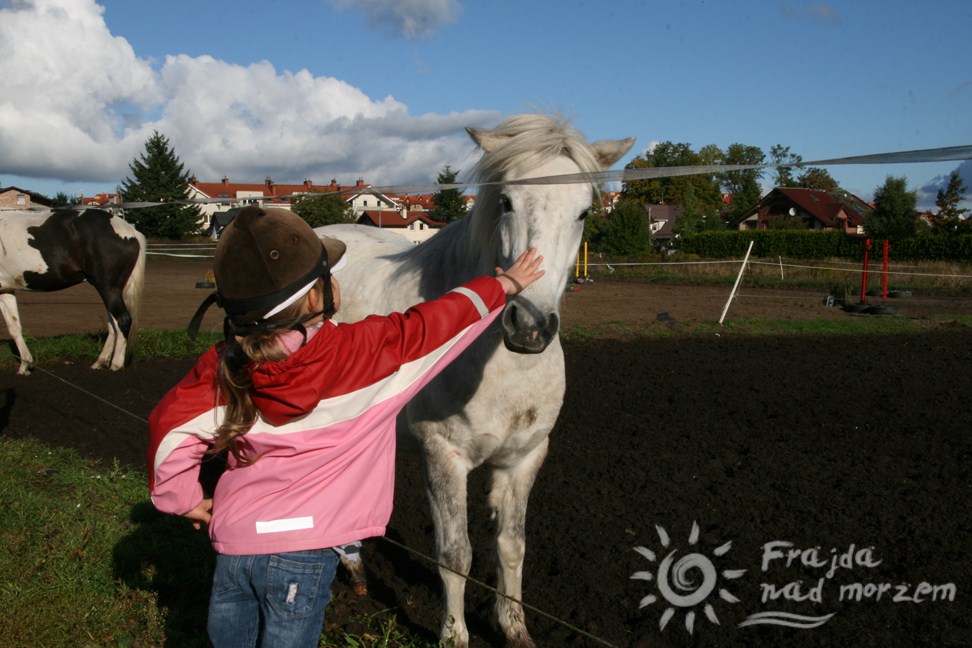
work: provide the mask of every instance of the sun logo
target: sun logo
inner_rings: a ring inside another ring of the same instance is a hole
[[[740,578],[747,570],[726,570],[718,572],[711,558],[701,553],[688,553],[678,558],[679,549],[672,549],[662,558],[656,573],[652,571],[638,571],[630,577],[636,580],[655,581],[658,592],[668,604],[660,619],[660,629],[664,630],[679,608],[685,609],[685,627],[689,634],[693,633],[696,616],[695,606],[702,604],[705,616],[713,624],[720,624],[715,609],[711,603],[705,601],[717,588],[719,577],[729,580]],[[661,546],[667,551],[671,543],[668,533],[663,527],[656,525]],[[633,549],[652,563],[656,561],[656,554],[644,546],[638,546]],[[718,597],[727,603],[739,603],[738,599],[721,586],[718,590]],[[694,522],[687,542],[691,548],[698,543],[699,531],[698,523]],[[731,540],[715,548],[711,553],[716,558],[724,556],[731,547]],[[659,600],[655,594],[649,594],[640,600],[639,609],[652,605]]]

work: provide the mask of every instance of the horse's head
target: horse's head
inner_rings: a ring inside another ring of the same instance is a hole
[[[534,246],[544,258],[545,276],[509,301],[502,317],[505,346],[518,353],[541,353],[556,338],[560,323],[559,306],[582,239],[585,218],[593,202],[595,186],[589,182],[528,184],[517,181],[569,174],[589,174],[605,170],[619,160],[632,146],[634,139],[600,141],[588,144],[582,134],[566,123],[540,115],[518,115],[510,118],[494,130],[466,129],[485,154],[476,167],[476,176],[484,184],[478,195],[472,218],[472,236],[478,238],[485,253],[481,263],[483,271],[490,272],[496,267],[508,267],[525,250]]]

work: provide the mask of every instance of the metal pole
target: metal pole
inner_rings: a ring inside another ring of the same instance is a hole
[[[883,249],[882,287],[882,302],[886,303],[888,294],[888,288],[887,284],[888,274],[888,266],[889,244],[888,239],[885,239]]]
[[[867,277],[869,261],[869,253],[871,246],[871,239],[866,240],[863,264],[861,291],[860,293],[861,297],[861,303],[866,304],[867,302],[866,294],[867,288]]]

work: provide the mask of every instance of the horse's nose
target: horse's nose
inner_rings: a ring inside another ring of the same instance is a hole
[[[559,315],[556,311],[545,314],[528,302],[521,302],[514,300],[505,309],[502,318],[502,323],[504,334],[504,343],[507,349],[515,353],[530,354],[543,352],[556,336],[559,330]]]

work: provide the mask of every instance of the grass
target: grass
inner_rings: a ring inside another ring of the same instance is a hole
[[[210,332],[201,332],[195,340],[190,340],[184,331],[143,330],[139,331],[135,346],[135,360],[149,360],[162,358],[175,359],[196,357],[222,338],[221,334]],[[102,349],[104,342],[104,335],[87,334],[57,336],[46,338],[24,337],[30,351],[36,363],[70,360],[93,363]],[[0,370],[7,370],[18,362],[12,343],[9,352],[0,354]]]
[[[161,645],[164,641],[165,616],[153,592],[128,585],[121,576],[116,551],[138,531],[128,512],[145,499],[144,477],[116,467],[95,469],[69,450],[50,448],[29,440],[3,440],[0,444],[0,493],[6,513],[0,517],[0,599],[0,635],[7,645],[79,646],[129,646],[138,638],[138,645]]]
[[[14,646],[43,646],[51,648],[155,646],[208,647],[204,632],[213,554],[206,534],[194,531],[182,519],[158,513],[147,500],[144,473],[117,466],[98,466],[69,449],[50,447],[30,439],[0,439],[0,495],[5,507],[0,522],[0,644]],[[370,647],[427,648],[430,644],[413,640],[398,626],[394,613],[370,615],[356,620],[355,627],[367,629],[359,634],[338,633],[322,642],[325,647]]]

